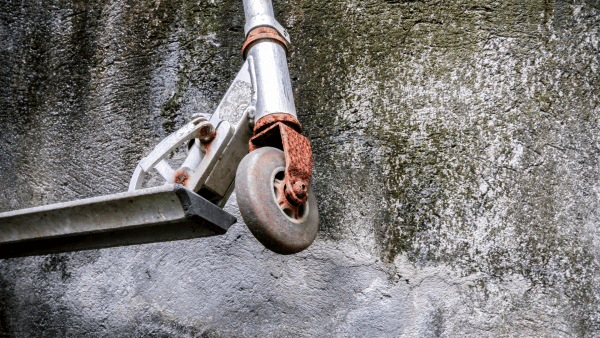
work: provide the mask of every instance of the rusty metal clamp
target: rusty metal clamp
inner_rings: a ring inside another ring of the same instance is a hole
[[[245,60],[246,58],[248,49],[253,46],[253,44],[258,42],[262,40],[267,40],[279,43],[281,45],[286,49],[286,56],[289,50],[289,43],[281,36],[280,36],[276,30],[269,27],[259,27],[252,30],[249,34],[242,47],[242,54]]]
[[[285,186],[281,191],[283,196],[277,196],[280,201],[286,203],[286,207],[292,209],[296,214],[298,206],[306,202],[309,183],[312,173],[312,165],[313,161],[312,152],[309,140],[301,134],[301,126],[297,119],[288,114],[273,114],[262,117],[258,120],[254,128],[254,136],[249,143],[249,151],[251,152],[263,146],[268,146],[280,149],[284,151],[286,164],[285,171]]]

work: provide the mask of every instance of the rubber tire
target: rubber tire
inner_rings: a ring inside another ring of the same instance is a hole
[[[308,215],[301,222],[292,222],[284,215],[273,196],[272,176],[275,170],[285,166],[285,159],[283,151],[270,147],[262,147],[246,155],[240,163],[237,170],[235,186],[238,205],[242,216],[249,229],[256,238],[260,242],[268,249],[280,254],[294,254],[307,248],[314,240],[317,235],[319,220],[316,198],[310,183],[308,190]]]

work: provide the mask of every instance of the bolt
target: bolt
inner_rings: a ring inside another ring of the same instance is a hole
[[[307,188],[305,183],[301,181],[295,181],[293,185],[294,195],[295,193],[296,197],[302,199],[307,193]]]
[[[180,184],[186,186],[187,186],[187,182],[189,178],[189,174],[185,172],[177,172],[175,178],[174,183]]]
[[[202,143],[208,143],[212,141],[215,137],[216,135],[216,131],[213,125],[209,123],[204,123],[198,130],[199,134],[199,138]]]

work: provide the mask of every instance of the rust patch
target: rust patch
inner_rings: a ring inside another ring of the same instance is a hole
[[[312,167],[313,161],[312,150],[308,139],[288,126],[281,123],[280,127],[282,142],[284,150],[286,163],[285,176],[286,187],[285,192],[286,198],[291,202],[298,205],[306,202],[309,181],[312,174]]]
[[[302,128],[300,123],[293,115],[285,113],[273,113],[275,114],[270,114],[262,117],[256,122],[253,130],[255,135],[268,128],[273,124],[278,122],[282,122],[294,128],[297,132],[302,133]]]
[[[174,183],[180,184],[186,187],[187,187],[188,180],[190,176],[189,175],[187,172],[179,171],[175,173],[175,178]]]
[[[279,127],[280,123],[277,122],[270,125],[267,125],[267,127],[259,133],[255,132],[255,136],[250,140],[249,145],[249,153],[259,148],[264,146],[268,146],[284,150],[283,145],[281,139],[281,133]]]
[[[204,144],[211,142],[216,136],[217,134],[216,130],[213,125],[208,123],[203,125],[198,129],[198,137],[200,141]]]
[[[276,187],[278,192],[277,196],[277,203],[280,207],[282,209],[289,209],[293,214],[295,219],[299,219],[301,215],[300,214],[300,205],[295,205],[291,203],[290,202],[286,196],[285,191],[286,187],[286,183],[285,180],[278,183]]]
[[[284,150],[286,164],[285,173],[285,186],[279,190],[283,192],[291,210],[296,214],[300,205],[306,202],[309,181],[312,174],[312,169],[313,159],[310,141],[299,132],[300,126],[299,122],[291,115],[287,114],[270,114],[258,120],[254,129],[255,136],[249,141],[249,151],[251,152],[261,147],[270,146]]]
[[[262,40],[267,40],[272,41],[278,43],[284,47],[287,55],[289,47],[286,41],[279,34],[275,29],[268,27],[259,27],[254,29],[249,33],[247,38],[243,45],[242,50],[242,54],[244,59],[246,59],[247,52],[253,44],[261,41]]]

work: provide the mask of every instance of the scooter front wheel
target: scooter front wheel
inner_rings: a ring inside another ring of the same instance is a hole
[[[238,167],[235,184],[238,205],[244,221],[254,236],[267,248],[279,254],[291,254],[299,252],[307,248],[315,239],[318,229],[319,218],[316,199],[312,188],[309,184],[307,201],[296,210],[291,210],[278,202],[278,197],[282,192],[285,173],[285,156],[281,150],[270,147],[262,147],[246,155]]]

